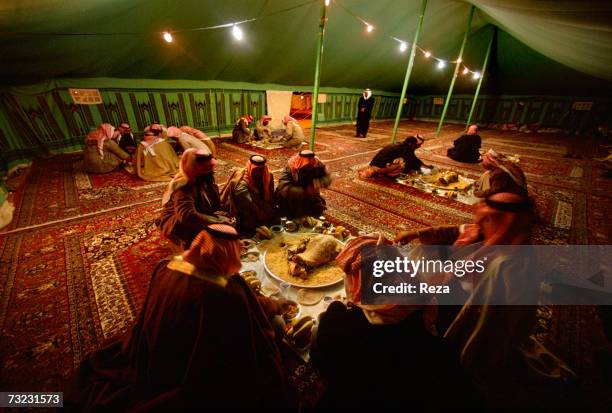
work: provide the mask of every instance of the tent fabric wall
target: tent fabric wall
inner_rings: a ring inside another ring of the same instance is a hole
[[[206,132],[213,137],[231,131],[236,119],[247,111],[257,118],[266,113],[266,90],[238,88],[249,85],[223,83],[224,88],[195,88],[204,84],[196,82],[180,83],[184,88],[160,88],[158,82],[146,80],[81,79],[77,81],[55,82],[16,88],[0,93],[0,146],[2,150],[0,170],[6,171],[16,164],[29,162],[34,157],[49,153],[80,150],[88,130],[102,122],[109,122],[116,125],[123,121],[129,121],[138,137],[151,121],[159,121],[167,125],[188,124]],[[473,120],[480,123],[538,123],[546,127],[557,127],[576,130],[590,127],[603,122],[611,122],[612,104],[609,98],[592,99],[587,97],[561,97],[522,95],[482,95]],[[360,91],[326,88],[327,101],[319,105],[320,124],[352,123],[355,118]],[[442,95],[410,95],[402,117],[429,120],[439,120],[441,106],[432,104],[434,97],[445,97]],[[104,103],[97,105],[74,105],[66,86],[62,85],[86,87],[106,86],[99,88]],[[398,95],[381,92],[377,96],[372,119],[394,119],[399,101]],[[457,94],[451,99],[447,116],[448,121],[462,122],[466,120],[473,95]],[[593,110],[586,112],[572,111],[573,102],[582,100],[594,101]],[[127,88],[128,84],[138,85],[142,88]],[[124,87],[109,87],[110,84],[118,84]]]
[[[67,0],[5,0],[0,8],[0,150],[0,170],[43,153],[80,149],[87,130],[103,121],[114,123],[127,119],[139,130],[152,119],[168,124],[188,123],[214,135],[230,129],[236,117],[247,111],[257,117],[266,110],[266,90],[312,92],[319,6],[317,0],[187,0],[172,2],[165,0],[82,0],[77,4]],[[498,30],[483,90],[483,98],[476,119],[482,122],[512,122],[516,119],[541,119],[554,127],[564,124],[573,95],[596,101],[594,113],[576,116],[599,122],[601,108],[610,108],[605,98],[612,94],[612,1],[599,0],[554,2],[542,0],[473,0],[467,1],[429,0],[419,46],[447,59],[455,59],[471,4],[477,7],[463,61],[473,70],[479,69],[494,28]],[[397,44],[390,36],[408,40],[413,37],[420,0],[336,0],[329,8],[322,65],[321,92],[327,94],[327,101],[318,107],[321,124],[353,121],[359,92],[369,86],[377,97],[373,119],[393,118],[409,53],[400,53]],[[431,94],[442,95],[447,90],[453,70],[437,70],[433,62],[418,53],[408,91],[410,102],[403,115],[436,119],[438,109],[430,105]],[[470,77],[460,76],[448,114],[451,121],[461,120],[470,97],[476,85]],[[93,106],[73,105],[68,94],[67,87],[100,88],[104,104]],[[259,18],[242,26],[246,38],[240,43],[231,38],[230,29],[187,31],[182,30],[250,19]],[[376,29],[365,34],[364,25],[344,10],[340,5],[367,19]],[[161,30],[174,30],[175,43],[167,44],[160,39]],[[527,98],[527,106],[516,105]]]
[[[4,57],[0,69],[1,83],[13,85],[35,83],[46,79],[107,76],[115,78],[221,80],[233,82],[269,83],[312,86],[317,35],[318,1],[296,0],[185,0],[178,2],[163,0],[82,0],[77,4],[67,0],[6,0],[0,10],[0,48]],[[550,72],[562,67],[572,72],[577,83],[588,79],[585,95],[612,88],[612,2],[600,0],[554,2],[538,0],[474,0],[470,1],[428,0],[420,46],[450,60],[456,58],[470,5],[477,7],[465,55],[465,63],[474,70],[480,67],[488,39],[478,35],[487,27],[496,25],[502,33],[517,40],[520,50],[497,47],[498,69],[507,73],[506,66],[519,68],[532,93],[541,94],[540,84],[551,90]],[[329,8],[320,85],[399,91],[408,57],[389,36],[410,40],[414,33],[420,0],[337,0]],[[451,70],[438,71],[432,62],[419,54],[411,81],[411,90],[420,93],[443,93],[450,81]],[[160,31],[167,29],[176,30],[202,27],[266,16],[287,8],[292,9],[242,25],[246,38],[241,42],[233,41],[229,29],[174,32],[175,42],[169,45],[161,40]],[[339,4],[368,19],[375,27],[374,33],[366,34],[362,23],[342,9]],[[458,79],[456,93],[468,93],[474,88],[473,81]],[[524,93],[513,89],[517,83],[500,83],[504,94]],[[554,61],[555,67],[539,64],[533,60]],[[95,36],[69,34],[101,33]],[[557,88],[566,86],[555,79]]]
[[[248,112],[257,119],[266,113],[266,86],[279,87],[278,85],[257,85],[242,83],[181,81],[169,81],[110,79],[79,79],[75,80],[63,80],[7,89],[0,94],[0,147],[2,151],[2,170],[6,170],[19,163],[23,163],[43,154],[78,150],[82,149],[84,139],[90,129],[105,121],[115,125],[125,121],[129,122],[138,138],[147,125],[154,121],[158,121],[169,126],[187,124],[203,131],[214,137],[231,131],[237,118]],[[356,104],[362,90],[327,88],[328,102],[320,106],[323,123],[334,123],[350,121],[355,117]],[[74,105],[68,87],[99,88],[103,103],[95,105]],[[390,93],[381,92],[373,114],[373,118],[390,118],[397,107],[397,95]]]

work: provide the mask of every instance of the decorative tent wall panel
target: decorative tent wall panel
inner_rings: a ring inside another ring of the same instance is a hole
[[[236,119],[244,113],[249,113],[258,118],[266,112],[266,90],[218,88],[192,89],[157,89],[100,88],[103,103],[95,105],[74,105],[67,87],[58,87],[50,91],[27,94],[3,92],[0,96],[0,169],[6,170],[15,164],[25,162],[44,153],[79,150],[88,131],[104,121],[116,125],[125,120],[132,125],[136,135],[140,137],[144,128],[154,120],[169,125],[188,124],[213,136],[230,132]],[[585,99],[576,97],[506,96],[485,96],[478,101],[473,119],[477,123],[537,123],[543,126],[583,131],[605,121],[611,122],[612,106],[610,99],[587,99],[594,102],[591,110],[575,110],[572,103]],[[354,121],[359,93],[331,93],[327,92],[325,102],[318,106],[321,124],[349,123]],[[409,97],[403,108],[402,117],[420,120],[438,120],[442,111],[443,95]],[[377,120],[394,119],[399,101],[398,96],[377,95],[372,118]],[[463,122],[467,119],[472,99],[472,95],[454,95],[450,101],[447,120],[453,122]]]

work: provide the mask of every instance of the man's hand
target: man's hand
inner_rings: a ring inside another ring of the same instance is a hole
[[[412,231],[400,231],[396,236],[394,239],[394,243],[399,244],[406,244],[413,240],[419,238],[418,231],[414,230]]]
[[[293,307],[298,307],[298,305],[295,301],[284,299],[279,299],[278,301],[279,307],[281,311],[281,315],[287,312]]]

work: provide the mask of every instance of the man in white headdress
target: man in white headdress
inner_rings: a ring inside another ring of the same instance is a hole
[[[368,132],[370,119],[375,100],[370,89],[365,89],[362,96],[359,99],[358,106],[358,110],[356,124],[356,137],[361,137],[365,138]]]

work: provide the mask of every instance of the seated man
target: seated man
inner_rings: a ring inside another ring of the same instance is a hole
[[[87,172],[94,173],[107,173],[112,171],[122,164],[130,157],[128,153],[121,149],[119,145],[113,140],[117,133],[112,125],[107,123],[103,123],[96,129],[88,134],[85,140],[85,146],[83,151],[84,163],[84,167]]]
[[[248,126],[253,120],[253,116],[246,114],[238,119],[234,127],[232,134],[232,140],[236,143],[246,143],[250,141],[253,137],[252,133]]]
[[[265,140],[263,139],[271,140],[272,136],[270,125],[271,116],[265,114],[261,119],[257,121],[254,132],[254,139],[259,140]]]
[[[482,165],[486,170],[484,174],[474,183],[474,195],[481,198],[485,198],[491,195],[502,192],[508,192],[527,197],[528,193],[526,178],[522,170],[518,164],[512,162],[504,156],[491,149],[483,155]]]
[[[153,272],[146,299],[138,317],[129,331],[113,343],[85,357],[67,389],[65,403],[73,411],[110,411],[133,412],[210,410],[215,411],[288,411],[288,399],[280,353],[269,318],[285,311],[289,303],[285,300],[276,300],[257,295],[239,275],[241,246],[236,230],[228,225],[214,224],[201,231],[188,251],[159,263]]]
[[[481,146],[481,138],[477,133],[479,128],[475,125],[471,125],[468,129],[467,133],[463,135],[454,141],[454,147],[448,149],[447,154],[448,157],[459,162],[476,163],[480,160],[480,155],[479,150]]]
[[[246,236],[253,236],[257,227],[272,225],[275,219],[274,200],[274,178],[267,165],[265,157],[258,155],[252,155],[245,167],[234,172],[221,192],[221,204],[223,209],[236,219],[237,228],[240,233]]]
[[[418,134],[417,137],[408,137],[402,142],[398,144],[391,144],[386,146],[377,153],[367,167],[359,171],[360,178],[368,178],[383,175],[392,178],[396,177],[401,173],[408,173],[412,171],[419,171],[422,166],[430,168],[433,166],[425,165],[415,154],[415,150],[421,146],[424,141]]]
[[[213,140],[209,137],[203,132],[195,128],[186,125],[180,126],[180,130],[194,137],[208,146],[209,149],[213,156],[216,156],[216,148]],[[192,142],[192,147],[196,147]]]
[[[131,155],[135,153],[137,148],[137,144],[133,134],[130,125],[126,122],[122,122],[118,128],[118,133],[117,142],[123,150]]]
[[[211,152],[214,157],[214,145],[211,139],[201,132],[200,131],[200,136],[204,136],[206,139],[204,140],[197,137],[188,132],[184,131],[183,128],[189,128],[190,132],[194,133],[198,130],[192,128],[186,127],[179,128],[172,126],[167,129],[167,137],[173,139],[179,143],[183,151],[184,151],[190,148],[200,149],[204,149]],[[211,151],[211,147],[213,148]]]
[[[151,130],[144,133],[143,139],[138,146],[136,157],[136,172],[139,177],[146,181],[170,181],[177,172],[179,159],[176,153],[170,144],[162,138],[161,133],[156,136]]]
[[[299,148],[306,140],[304,133],[301,127],[297,121],[293,117],[286,115],[283,120],[283,124],[285,125],[285,131],[283,137],[281,138],[281,142],[284,148]]]
[[[276,192],[276,196],[277,206],[280,216],[285,216],[291,218],[300,218],[306,216],[320,217],[326,209],[326,204],[320,193],[320,188],[325,188],[329,186],[331,182],[331,177],[326,167],[312,151],[308,150],[304,150],[289,159],[288,165],[281,174]]]
[[[145,127],[144,132],[151,132],[153,135],[158,136],[162,136],[163,133],[166,128],[165,126],[159,123],[155,122],[154,122],[149,125],[149,126]]]
[[[214,170],[216,162],[209,150],[189,148],[182,154],[179,171],[169,184],[162,200],[162,211],[156,223],[164,237],[183,249],[188,249],[196,235],[209,224],[216,223],[228,223],[232,222],[221,211],[219,191],[214,179]]]
[[[367,273],[363,261],[384,258],[389,261],[403,258],[398,249],[394,252],[389,244],[383,253],[378,253],[376,246],[390,242],[379,236],[361,236],[348,242],[343,250],[336,258],[337,265],[345,272],[344,283],[349,307],[340,301],[334,301],[319,317],[318,329],[310,351],[311,361],[328,382],[318,407],[320,411],[405,411],[407,406],[424,408],[430,406],[439,386],[448,390],[447,398],[436,403],[438,407],[456,407],[469,400],[469,389],[453,347],[435,334],[434,324],[437,306],[424,305],[427,300],[411,305],[380,304],[372,306],[361,302],[367,284],[371,289],[372,275]],[[402,274],[386,273],[385,283],[397,283],[406,280]],[[373,357],[368,356],[372,348],[386,349]],[[375,377],[387,379],[381,381]]]

